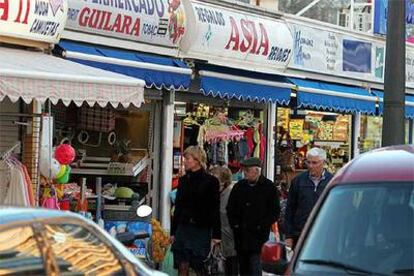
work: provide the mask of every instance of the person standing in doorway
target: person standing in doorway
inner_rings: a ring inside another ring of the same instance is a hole
[[[244,179],[236,183],[230,194],[227,207],[227,211],[229,222],[234,234],[240,275],[262,275],[261,259],[260,256],[263,244],[268,240],[271,226],[278,219],[280,211],[278,191],[275,184],[261,174],[261,160],[257,158],[252,157],[241,162],[244,175]]]
[[[174,263],[178,265],[178,274],[181,276],[188,276],[190,267],[199,275],[205,275],[204,266],[204,261],[213,246],[220,243],[221,239],[220,202],[219,182],[217,178],[209,174],[206,170],[206,154],[204,150],[198,146],[189,146],[184,153],[186,174],[179,179],[178,187],[175,204],[175,209],[171,229],[172,250],[174,258]]]
[[[226,258],[225,263],[225,275],[238,275],[238,269],[237,254],[235,250],[233,232],[230,226],[227,215],[226,206],[227,206],[229,197],[233,187],[232,182],[232,173],[230,169],[226,167],[222,166],[215,166],[209,171],[213,176],[217,177],[220,183],[220,206],[221,226],[222,238],[221,247],[223,255]]]
[[[305,224],[313,208],[324,189],[333,176],[324,167],[327,158],[327,154],[323,149],[317,148],[313,148],[306,153],[306,163],[308,170],[300,174],[293,179],[289,190],[285,216],[286,236],[285,245],[293,249],[294,249]]]

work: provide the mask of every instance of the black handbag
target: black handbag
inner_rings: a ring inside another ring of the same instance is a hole
[[[206,274],[209,275],[225,275],[225,258],[222,253],[220,245],[214,245],[211,249],[207,257],[204,261],[204,269]]]

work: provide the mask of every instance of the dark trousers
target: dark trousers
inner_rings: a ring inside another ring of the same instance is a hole
[[[238,268],[238,261],[237,256],[232,256],[230,257],[226,257],[225,266],[225,272],[226,276],[237,276],[238,274],[239,269]]]
[[[261,262],[260,253],[238,252],[239,271],[241,276],[261,276],[262,274],[262,269]]]

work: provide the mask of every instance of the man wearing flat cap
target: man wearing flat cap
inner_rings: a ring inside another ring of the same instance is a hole
[[[253,157],[241,162],[242,169],[244,174],[244,179],[235,184],[230,195],[227,207],[227,215],[234,234],[235,242],[239,265],[239,270],[241,275],[262,275],[261,261],[260,257],[262,246],[268,239],[272,224],[278,220],[280,209],[278,191],[274,183],[261,174],[261,160],[257,158]]]

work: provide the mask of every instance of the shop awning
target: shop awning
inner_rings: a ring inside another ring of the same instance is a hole
[[[305,79],[289,78],[290,81],[297,86],[297,101],[298,107],[307,108],[312,108],[332,111],[349,113],[360,112],[366,114],[375,114],[375,109],[376,97],[370,95],[369,91],[360,87],[341,85]]]
[[[406,95],[405,98],[405,117],[407,118],[414,119],[414,96],[410,95]],[[382,91],[376,90],[372,90],[373,93],[378,96],[379,100],[379,113],[382,117],[383,114],[384,106],[383,97],[384,99],[384,92]]]
[[[55,52],[60,52],[59,54],[68,59],[82,64],[133,77],[145,80],[147,88],[152,88],[172,90],[187,90],[190,86],[192,70],[183,62],[177,59],[138,53],[132,51],[122,50],[89,44],[67,41],[61,41]]]
[[[200,89],[203,94],[207,96],[219,97],[223,99],[236,99],[244,101],[259,102],[272,102],[282,104],[289,104],[292,85],[286,82],[286,78],[281,76],[271,75],[245,71],[209,65],[200,66],[199,74],[201,79],[200,84]]]
[[[55,105],[60,99],[66,106],[72,101],[79,106],[86,102],[90,105],[98,104],[103,107],[109,103],[115,106],[122,105],[126,107],[132,104],[139,107],[144,99],[144,81],[109,72],[86,66],[39,52],[29,51],[0,47],[0,100],[7,96],[14,102],[21,98],[24,102],[29,103],[34,99],[44,102],[48,99]]]

